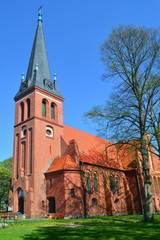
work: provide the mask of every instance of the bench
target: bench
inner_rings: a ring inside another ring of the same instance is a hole
[[[8,220],[13,219],[15,221],[17,221],[17,214],[13,212],[3,212],[5,213],[0,213],[0,217],[4,219],[5,221],[5,219],[7,220],[10,219]]]

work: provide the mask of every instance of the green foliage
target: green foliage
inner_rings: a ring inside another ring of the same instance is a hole
[[[1,162],[0,163],[0,201],[4,200],[2,201],[8,200],[8,196],[10,187],[10,181],[12,174],[12,158],[10,158],[5,160]]]

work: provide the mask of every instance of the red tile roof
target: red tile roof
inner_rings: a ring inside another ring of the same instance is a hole
[[[71,155],[64,155],[66,156],[58,157],[55,159],[54,160],[50,167],[49,168],[46,172],[47,173],[55,171],[58,171],[63,169],[72,170],[79,170],[79,167],[75,162],[70,156]]]
[[[111,146],[114,143],[104,139],[96,136],[76,129],[66,126],[64,126],[64,136],[63,134],[65,141],[69,144],[70,139],[75,139],[76,142],[78,146],[79,152],[80,160],[83,161],[95,164],[103,165],[105,166],[117,168],[121,168],[122,170],[122,167],[117,157],[117,152],[116,145]],[[106,149],[107,146],[110,146],[107,150],[106,152]]]
[[[91,134],[81,131],[77,129],[72,128],[68,126],[64,125],[64,138],[68,144],[71,139],[75,139],[75,140],[78,145],[79,151],[82,152],[88,153],[88,151],[93,150],[102,150],[104,151],[105,146],[106,146],[111,143],[107,140],[101,138]]]
[[[123,169],[132,169],[136,167],[137,167],[137,161],[136,163],[137,155],[135,157],[135,149],[134,149],[130,147],[126,147],[126,145],[122,146],[123,147],[119,149],[119,145],[111,145],[115,143],[113,143],[109,141],[93,135],[73,128],[64,125],[64,131],[63,138],[66,144],[69,145],[69,142],[74,139],[78,146],[80,160],[86,162],[94,164],[102,165],[114,168]],[[68,151],[64,156],[56,158],[53,162],[51,166],[49,168],[47,172],[51,172],[60,170],[65,169],[77,170],[80,168],[79,167],[71,156],[70,156]]]

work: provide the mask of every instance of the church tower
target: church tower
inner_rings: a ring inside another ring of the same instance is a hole
[[[56,75],[54,75],[53,82],[50,72],[42,25],[42,15],[40,10],[38,17],[38,23],[32,49],[26,77],[22,74],[21,84],[18,92],[15,97],[15,113],[14,136],[14,150],[13,167],[12,190],[10,197],[14,212],[20,212],[30,216],[41,215],[46,215],[46,203],[45,180],[44,173],[49,166],[53,158],[57,156],[61,156],[61,136],[63,133],[63,98],[57,86]]]

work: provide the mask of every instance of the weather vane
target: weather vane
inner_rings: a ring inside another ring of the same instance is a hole
[[[38,10],[38,21],[41,21],[42,23],[42,11],[41,10],[43,6],[41,5]]]
[[[38,11],[41,15],[41,10],[43,6],[44,5],[41,5],[38,10]]]

